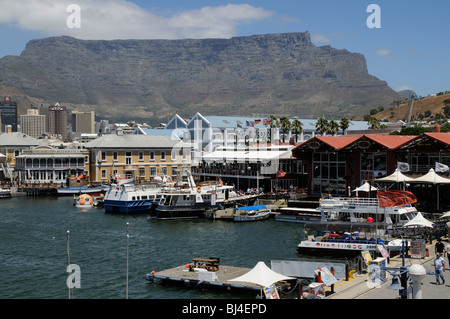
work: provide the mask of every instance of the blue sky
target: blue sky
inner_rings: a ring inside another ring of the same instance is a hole
[[[19,55],[24,49],[27,42],[32,39],[63,35],[68,35],[83,39],[124,39],[128,38],[151,39],[209,38],[214,37],[225,38],[258,34],[309,31],[314,44],[318,46],[326,45],[363,54],[367,60],[369,73],[385,81],[395,90],[410,89],[423,96],[433,93],[450,90],[450,0],[419,1],[415,0],[307,0],[208,1],[198,0],[132,1],[112,0],[0,0],[0,30],[3,44],[0,48],[0,57],[7,55]],[[369,4],[377,4],[380,9],[380,28],[369,28],[366,21],[373,12],[366,12]],[[81,10],[79,16],[80,28],[69,28],[67,21],[75,11],[66,12],[68,4],[77,4]]]

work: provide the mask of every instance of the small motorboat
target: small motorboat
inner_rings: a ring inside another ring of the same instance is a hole
[[[76,198],[75,205],[76,207],[83,208],[88,208],[93,207],[94,203],[93,197],[87,194],[82,194]]]
[[[233,217],[234,221],[256,221],[268,219],[270,217],[271,211],[267,206],[263,205],[258,205],[256,206],[252,206],[242,207],[236,208],[236,212]]]

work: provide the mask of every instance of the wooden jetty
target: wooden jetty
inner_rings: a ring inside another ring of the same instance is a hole
[[[177,267],[157,272],[148,273],[146,277],[147,280],[152,281],[156,279],[159,280],[182,284],[189,287],[194,287],[198,285],[207,286],[211,288],[240,289],[250,290],[258,293],[261,291],[261,287],[255,284],[246,282],[228,281],[243,275],[252,269],[248,268],[221,265],[217,271],[211,272],[201,268],[193,268],[194,270],[189,271],[190,265],[182,265]],[[203,278],[208,278],[212,280],[206,280]]]

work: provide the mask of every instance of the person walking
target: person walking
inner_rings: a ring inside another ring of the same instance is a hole
[[[445,283],[445,279],[444,275],[445,267],[445,260],[441,257],[440,253],[436,253],[436,256],[434,260],[435,273],[436,281],[436,285],[440,285],[440,280],[441,278],[444,285]]]

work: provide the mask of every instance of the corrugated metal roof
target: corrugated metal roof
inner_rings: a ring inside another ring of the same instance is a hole
[[[395,149],[401,146],[402,145],[407,143],[416,138],[417,138],[417,136],[395,135],[365,135],[367,138],[379,144],[388,148],[389,149]]]
[[[104,135],[96,139],[85,144],[85,148],[123,148],[127,149],[142,148],[170,148],[176,146],[182,147],[185,143],[175,140],[173,140],[169,137],[165,135],[146,135],[130,134],[118,135],[112,134],[110,135]]]
[[[40,145],[40,141],[39,140],[20,132],[13,132],[11,133],[5,133],[0,135],[0,146],[35,146]]]

